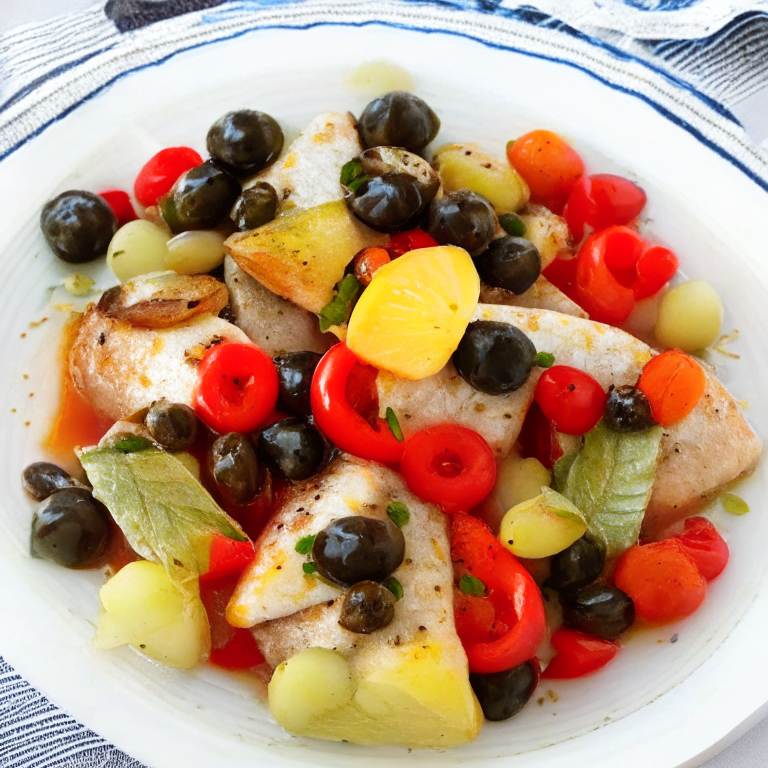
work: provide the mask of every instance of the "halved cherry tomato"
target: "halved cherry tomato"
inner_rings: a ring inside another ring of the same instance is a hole
[[[556,430],[551,420],[546,417],[538,404],[534,401],[528,411],[524,420],[518,440],[520,444],[522,458],[536,458],[548,469],[552,469],[553,465],[563,454],[563,450],[559,442],[556,438]]]
[[[278,393],[278,376],[271,358],[255,344],[225,343],[209,349],[198,366],[198,380],[194,395],[194,405],[196,413],[210,428],[222,434],[230,432],[249,433],[261,426],[274,410]]]
[[[263,656],[259,650],[251,630],[236,628],[232,638],[224,647],[212,649],[209,658],[209,663],[227,669],[248,669],[261,664],[265,661]]]
[[[212,538],[209,560],[208,570],[199,577],[201,582],[211,581],[239,574],[255,557],[255,550],[252,540],[236,541],[218,533]]]
[[[369,285],[373,277],[378,269],[390,262],[390,256],[387,250],[381,247],[366,247],[357,254],[353,260],[354,275],[363,286]]]
[[[684,525],[684,531],[672,537],[681,544],[694,561],[705,580],[709,581],[717,577],[725,568],[729,559],[729,550],[728,545],[711,522],[705,518],[696,516],[686,519]]]
[[[584,164],[579,154],[557,134],[547,130],[535,130],[507,144],[507,156],[509,161],[528,184],[533,202],[542,204],[554,212],[560,214],[574,186],[584,173]]]
[[[573,187],[563,211],[563,215],[575,240],[581,241],[586,225],[596,232],[614,225],[625,225],[634,220],[644,208],[647,200],[644,190],[626,178],[609,174],[598,174],[590,176],[582,176]]]
[[[370,422],[354,408],[349,399],[350,384],[353,376],[361,376],[369,382],[375,383],[376,369],[359,361],[345,344],[337,344],[328,351],[317,366],[311,383],[311,405],[316,425],[337,447],[355,456],[394,466],[398,464],[403,453],[404,445],[396,439],[386,422],[374,413]],[[373,401],[369,389],[357,387],[363,392],[366,406],[370,409]]]
[[[654,419],[663,426],[668,426],[679,421],[689,414],[700,400],[706,387],[706,376],[701,366],[688,355],[679,350],[670,350],[652,358],[644,367],[637,386],[646,396],[649,401]]]
[[[99,194],[108,204],[117,218],[118,228],[129,222],[137,219],[138,217],[127,193],[121,190],[114,189],[100,192]]]
[[[591,376],[585,372],[569,366],[556,365],[544,371],[537,384],[534,395],[534,399],[546,417],[551,420],[556,430],[570,435],[581,435],[591,430],[602,417],[607,397],[600,384]]]
[[[408,231],[392,235],[387,249],[392,259],[397,258],[405,253],[422,248],[434,247],[439,244],[429,235],[421,229],[414,229]]]
[[[482,501],[492,491],[496,478],[496,465],[493,452],[486,442],[477,432],[456,424],[442,424],[419,431],[409,438],[403,451],[400,470],[410,490],[423,499],[441,506],[447,514],[462,510],[469,510]]]
[[[557,653],[540,677],[544,679],[572,679],[592,674],[606,665],[616,657],[620,649],[620,644],[568,628],[563,627],[555,631],[552,636],[551,643]]]
[[[499,636],[486,640],[478,640],[470,635],[461,638],[467,655],[471,672],[488,673],[508,670],[532,658],[547,632],[541,593],[535,581],[514,555],[504,548],[484,522],[464,512],[458,512],[452,517],[451,538],[451,556],[455,567],[482,581],[489,593],[497,621],[501,612],[502,618],[509,629]]]
[[[632,546],[622,555],[618,562],[613,582],[633,600],[637,618],[654,623],[668,623],[687,617],[697,610],[706,597],[706,583],[695,562],[682,543],[673,538],[658,542]]]
[[[192,168],[202,164],[203,159],[196,151],[188,147],[169,147],[161,150],[152,157],[142,168],[136,178],[134,185],[134,194],[139,203],[145,207],[156,205],[159,198],[167,194],[182,174]]]
[[[459,589],[454,589],[454,616],[457,633],[463,644],[472,644],[480,642],[489,642],[508,630],[507,624],[497,624],[495,607],[488,598],[469,595],[462,593]]]

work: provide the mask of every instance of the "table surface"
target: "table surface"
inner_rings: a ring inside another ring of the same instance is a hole
[[[94,0],[26,0],[22,3],[12,0],[0,0],[0,35],[19,25],[43,21],[53,16],[82,10],[92,6]],[[719,755],[704,764],[703,768],[755,768],[768,764],[768,717],[757,725]],[[764,103],[768,108],[768,97]],[[768,134],[768,120],[765,130]]]

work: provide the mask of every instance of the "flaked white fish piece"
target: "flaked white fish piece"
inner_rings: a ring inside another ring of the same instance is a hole
[[[481,284],[480,303],[522,307],[534,309],[545,309],[587,319],[589,315],[577,304],[558,288],[541,275],[532,286],[522,294],[518,295],[501,288],[492,287],[486,284]]]
[[[688,416],[665,430],[661,458],[646,519],[646,531],[657,531],[683,517],[700,502],[718,491],[721,487],[754,469],[761,453],[760,441],[745,420],[735,400],[705,367],[707,382],[704,396]],[[381,416],[391,406],[407,434],[443,422],[459,423],[480,433],[499,456],[507,455],[517,439],[541,371],[535,368],[524,387],[509,395],[497,397],[483,395],[461,380],[450,363],[443,371],[423,381],[407,381],[382,372],[377,380]],[[636,383],[643,367],[655,353],[649,346],[624,331],[588,320],[549,311],[480,304],[473,319],[510,323],[526,333],[539,351],[553,353],[556,364],[572,366],[591,374],[607,392],[609,387]]]

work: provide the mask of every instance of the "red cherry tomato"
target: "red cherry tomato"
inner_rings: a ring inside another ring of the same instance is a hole
[[[676,534],[673,538],[681,544],[696,564],[702,576],[708,581],[717,577],[725,568],[729,559],[729,550],[728,545],[710,521],[702,517],[693,517],[685,520],[683,533]]]
[[[200,576],[201,583],[208,582],[238,574],[255,558],[255,550],[252,540],[236,541],[218,533],[212,540],[209,558],[208,571]]]
[[[422,430],[409,438],[404,449],[401,462],[401,472],[409,488],[422,499],[439,505],[448,513],[471,509],[485,498],[493,488],[496,477],[496,465],[493,451],[479,434],[463,426],[452,424],[444,424]]]
[[[232,432],[247,433],[256,430],[274,411],[278,393],[278,376],[271,358],[254,344],[223,343],[209,350],[199,364],[197,385],[194,396],[194,407],[199,417],[211,428],[221,434]]]
[[[263,663],[265,659],[259,650],[253,635],[249,629],[235,629],[232,639],[223,647],[216,649],[212,649],[209,658],[211,664],[227,669],[248,669]]]
[[[129,222],[137,219],[138,217],[127,193],[121,190],[108,190],[98,193],[108,204],[117,218],[118,228]]]
[[[619,652],[620,644],[568,628],[560,628],[552,635],[551,642],[556,654],[541,676],[544,679],[572,679],[591,674],[600,669],[614,659]]]
[[[345,344],[337,344],[328,351],[317,366],[311,383],[311,405],[316,424],[329,440],[341,449],[355,456],[394,466],[398,464],[403,453],[404,445],[396,439],[386,422],[378,416],[378,402],[375,392],[376,369],[360,362]]]
[[[629,595],[634,602],[636,617],[656,624],[673,622],[691,615],[704,601],[706,594],[706,583],[695,562],[681,542],[673,538],[659,542],[633,546],[622,555],[618,562],[614,578],[615,585]]]
[[[479,643],[490,642],[509,628],[505,625],[501,626],[497,624],[495,608],[489,599],[464,594],[459,590],[454,590],[454,613],[456,632],[464,645]]]
[[[156,205],[159,198],[167,194],[182,174],[192,168],[202,164],[203,159],[196,151],[188,147],[170,147],[159,151],[143,166],[136,178],[134,185],[134,194],[139,203],[145,207]]]
[[[584,173],[584,164],[578,153],[557,134],[546,130],[535,130],[507,144],[507,156],[509,161],[528,184],[533,202],[542,204],[554,212],[560,214],[574,186]]]
[[[590,176],[584,176],[574,185],[563,211],[563,215],[567,222],[571,232],[577,242],[582,239],[586,224],[594,231],[599,231],[613,225],[625,225],[634,220],[641,212],[645,206],[647,198],[642,188],[625,178],[609,174],[598,174]]]
[[[438,244],[432,237],[422,230],[416,229],[392,235],[387,249],[392,259],[396,258],[410,251],[425,248],[438,246]]]
[[[555,429],[566,434],[581,435],[591,430],[602,417],[607,397],[601,386],[592,376],[581,370],[567,366],[556,365],[544,371],[537,384],[534,396],[544,415],[553,422]]]

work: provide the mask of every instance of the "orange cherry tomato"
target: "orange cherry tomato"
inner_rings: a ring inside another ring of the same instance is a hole
[[[695,562],[681,542],[675,539],[668,539],[660,542],[632,546],[619,559],[613,582],[633,600],[636,617],[652,623],[668,623],[687,617],[697,610],[706,597],[706,582]]]
[[[645,366],[641,374],[638,384],[639,389],[645,394],[649,401],[654,419],[663,426],[668,426],[681,420],[691,412],[703,395],[706,385],[706,377],[702,367],[688,355],[679,350],[669,350],[651,359]]]
[[[380,268],[390,262],[390,256],[387,250],[381,247],[368,247],[359,252],[355,257],[353,261],[354,274],[360,283],[365,286],[369,285],[375,274]]]
[[[547,130],[535,130],[507,144],[507,157],[515,169],[529,185],[532,202],[543,204],[555,213],[560,214],[573,188],[584,172],[584,164],[579,154],[557,134]]]

